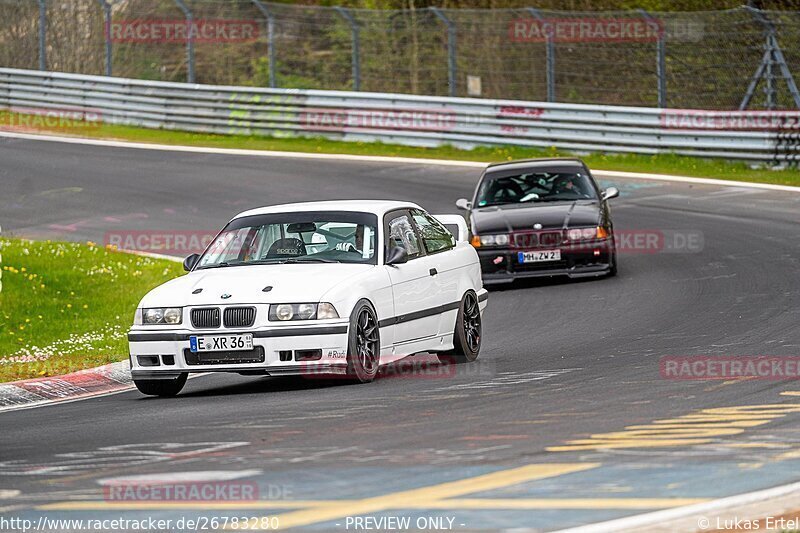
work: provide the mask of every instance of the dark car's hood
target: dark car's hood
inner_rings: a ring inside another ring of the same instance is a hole
[[[600,205],[595,202],[565,202],[530,204],[515,204],[503,206],[479,208],[472,211],[471,216],[472,231],[476,234],[505,233],[512,231],[528,231],[533,230],[535,224],[541,224],[542,229],[556,229],[593,226],[598,224],[600,219]]]

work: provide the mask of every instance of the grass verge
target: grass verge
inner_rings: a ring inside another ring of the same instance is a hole
[[[0,382],[43,376],[57,375],[125,359],[129,355],[126,334],[133,318],[133,310],[148,290],[183,273],[181,264],[118,252],[89,243],[42,242],[11,238],[0,238],[0,253],[2,257],[2,287],[0,291]]]
[[[204,134],[104,124],[96,125],[82,124],[74,121],[58,127],[49,127],[27,119],[22,115],[0,112],[0,125],[26,124],[35,126],[33,133],[47,133],[160,144],[281,151],[424,158],[489,162],[537,157],[575,155],[568,152],[551,149],[538,149],[512,146],[482,147],[466,150],[450,146],[429,148],[377,143],[334,141],[322,138],[300,138]],[[581,156],[592,169],[666,174],[800,186],[800,170],[796,168],[773,170],[767,167],[753,168],[749,163],[664,154],[651,156],[627,154],[589,154]]]

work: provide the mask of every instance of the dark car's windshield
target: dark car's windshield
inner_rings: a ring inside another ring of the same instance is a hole
[[[361,263],[376,264],[375,252],[377,219],[375,214],[352,212],[298,212],[249,216],[233,220],[220,234],[205,252],[198,262],[198,269],[245,265],[279,263]]]
[[[589,176],[580,172],[537,172],[506,176],[494,178],[490,176],[485,177],[479,189],[475,203],[476,207],[534,202],[589,200],[597,200],[596,190]]]

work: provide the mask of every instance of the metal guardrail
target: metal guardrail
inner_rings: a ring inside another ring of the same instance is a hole
[[[486,145],[512,145],[586,152],[608,152],[650,154],[664,153],[782,163],[800,160],[800,111],[704,111],[422,96],[377,93],[232,87],[165,82],[0,68],[0,108],[22,113],[48,115],[69,114],[107,123],[208,133],[282,136],[316,136],[349,141],[378,141],[423,146],[448,144],[467,148]]]

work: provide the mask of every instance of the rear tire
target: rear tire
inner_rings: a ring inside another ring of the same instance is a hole
[[[146,395],[166,397],[174,397],[181,391],[187,381],[188,373],[182,373],[178,378],[172,379],[154,379],[134,380],[134,384],[140,392]]]
[[[478,357],[480,349],[482,336],[482,319],[477,295],[472,291],[468,291],[463,297],[459,306],[453,337],[454,350],[438,355],[440,362],[445,363],[455,362],[457,364],[461,364],[475,361]]]
[[[347,375],[354,381],[361,383],[367,383],[373,381],[378,373],[380,362],[380,335],[377,317],[372,305],[366,300],[360,300],[356,305],[352,314],[348,330]]]

